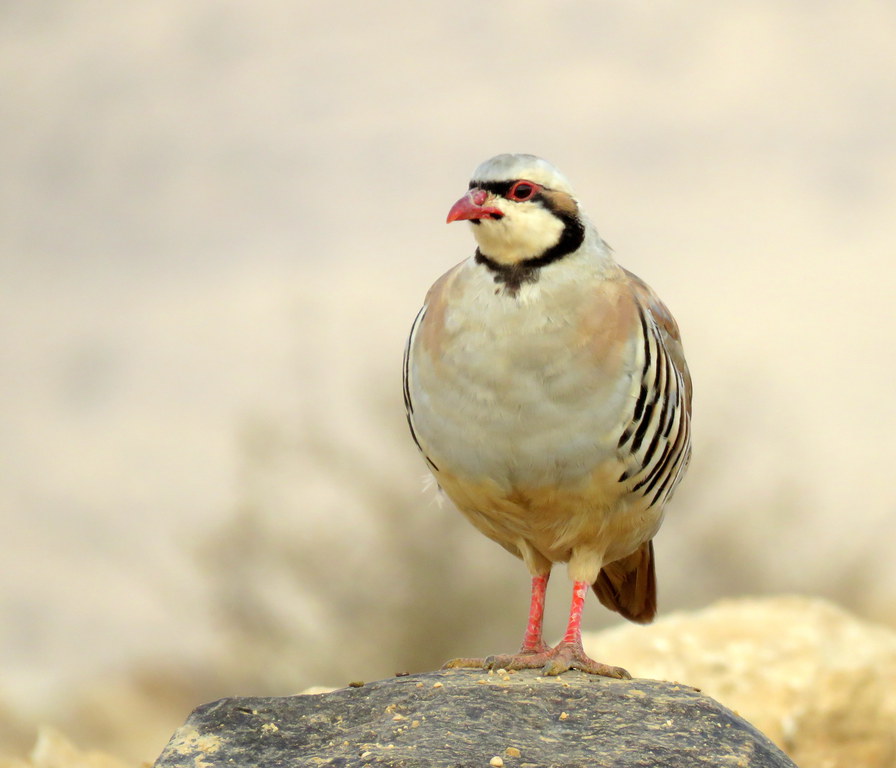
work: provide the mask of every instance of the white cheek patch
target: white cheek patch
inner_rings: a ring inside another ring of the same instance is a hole
[[[501,206],[505,213],[503,219],[482,219],[479,224],[473,226],[473,232],[482,254],[496,262],[507,265],[538,257],[558,243],[564,229],[564,223],[552,213],[536,203]]]

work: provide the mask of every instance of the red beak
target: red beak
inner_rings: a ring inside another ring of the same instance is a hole
[[[447,223],[462,220],[477,220],[503,217],[503,212],[497,208],[483,205],[489,194],[485,190],[474,188],[452,206],[447,217]]]

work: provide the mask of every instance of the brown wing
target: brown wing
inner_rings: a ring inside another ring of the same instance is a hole
[[[642,362],[637,396],[628,415],[628,422],[619,439],[617,447],[618,457],[626,468],[619,479],[629,493],[631,503],[646,509],[663,505],[668,501],[687,466],[690,455],[690,428],[692,385],[676,322],[667,308],[650,288],[636,276],[626,271],[627,281],[638,310],[640,329],[638,334],[639,358]]]
[[[690,425],[692,385],[677,324],[667,307],[649,287],[633,273],[623,270],[639,310],[642,367],[639,393],[632,409],[630,422],[620,438],[618,448],[626,469],[619,479],[643,508],[661,507],[668,501],[687,468],[690,456]],[[647,541],[631,554],[603,567],[593,588],[602,604],[634,622],[650,622],[656,612],[656,584],[652,541]]]
[[[661,333],[666,348],[676,368],[681,371],[685,384],[687,409],[690,414],[692,391],[692,383],[688,367],[684,355],[680,332],[677,323],[669,310],[652,289],[639,277],[626,269],[622,268],[640,304],[647,307]]]

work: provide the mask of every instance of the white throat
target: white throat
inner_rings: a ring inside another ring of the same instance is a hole
[[[503,265],[509,265],[540,256],[559,242],[565,225],[560,219],[542,207],[534,206],[516,206],[516,210],[509,210],[502,219],[484,219],[478,224],[472,224],[473,233],[482,254],[492,260]],[[506,210],[509,206],[500,206]]]

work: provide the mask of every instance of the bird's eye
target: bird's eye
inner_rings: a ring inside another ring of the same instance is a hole
[[[516,181],[507,194],[508,199],[519,202],[530,200],[535,194],[538,188],[535,184],[524,181]]]

